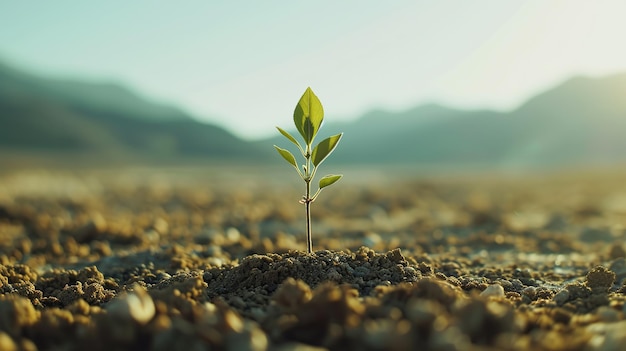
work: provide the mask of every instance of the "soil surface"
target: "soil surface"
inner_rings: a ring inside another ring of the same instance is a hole
[[[0,175],[0,350],[324,350],[623,350],[626,344],[626,185],[624,173],[581,175],[412,179],[408,176],[391,182],[384,177],[355,181],[344,180],[323,193],[313,205],[314,254],[305,253],[304,208],[299,204],[300,184],[278,180],[261,183],[258,178],[203,172],[162,172],[146,170],[91,173],[14,172]]]

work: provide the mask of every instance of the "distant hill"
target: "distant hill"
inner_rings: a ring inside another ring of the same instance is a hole
[[[530,99],[516,110],[506,113],[485,110],[463,111],[432,104],[421,106],[402,112],[373,111],[351,123],[329,124],[322,129],[326,133],[346,132],[341,143],[331,158],[326,162],[340,164],[403,164],[409,166],[482,167],[489,168],[527,168],[626,164],[626,73],[600,78],[575,77]],[[265,147],[272,143],[288,146],[279,136],[260,142]]]
[[[626,73],[599,78],[575,77],[550,90],[536,96],[509,114],[515,132],[515,142],[506,158],[521,164],[536,164],[540,165],[563,164],[581,165],[604,164],[624,164],[626,158]]]
[[[434,104],[424,105],[398,112],[375,110],[350,123],[328,123],[319,138],[341,131],[346,132],[341,144],[327,163],[341,164],[398,165],[491,169],[498,168],[528,168],[626,164],[626,73],[600,78],[575,77],[532,98],[515,110],[506,113],[486,110],[460,110]],[[219,126],[199,122],[178,108],[150,101],[121,86],[42,78],[0,64],[0,154],[10,152],[50,153],[73,156],[79,154],[105,163],[112,160],[149,160],[157,162],[183,160],[225,160],[240,162],[281,160],[272,148],[272,144],[290,147],[289,143],[277,134],[275,138],[251,142],[241,140]]]
[[[236,137],[218,126],[198,122],[177,108],[149,101],[116,84],[101,84],[43,78],[28,74],[4,65],[0,66],[0,150],[62,153],[67,152],[97,155],[109,159],[122,158],[135,159],[172,160],[180,158],[219,159],[255,159],[268,154],[256,149],[252,144]]]

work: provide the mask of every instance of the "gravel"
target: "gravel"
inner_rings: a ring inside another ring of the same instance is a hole
[[[626,199],[623,175],[529,177],[525,179],[403,180],[390,185],[342,184],[318,199],[313,207],[315,253],[306,254],[298,189],[289,183],[238,183],[202,174],[119,173],[7,173],[0,176],[0,350],[88,349],[223,350],[476,350],[480,349],[619,350],[626,339],[625,231],[626,213],[616,199]]]

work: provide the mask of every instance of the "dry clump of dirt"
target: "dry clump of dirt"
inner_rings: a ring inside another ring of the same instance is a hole
[[[129,349],[182,350],[209,349],[252,350],[303,350],[313,347],[335,350],[475,350],[479,349],[618,350],[626,341],[626,252],[623,242],[626,224],[626,191],[621,181],[528,180],[504,184],[490,181],[452,182],[409,182],[386,188],[361,185],[338,187],[335,195],[315,203],[316,246],[328,249],[305,254],[302,237],[291,234],[301,232],[299,208],[286,199],[299,197],[297,191],[281,183],[281,191],[238,183],[235,187],[191,179],[112,178],[29,176],[0,178],[0,350],[83,349]]]

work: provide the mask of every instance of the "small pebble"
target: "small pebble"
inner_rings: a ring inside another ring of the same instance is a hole
[[[133,292],[121,296],[114,300],[109,307],[108,310],[112,315],[124,318],[129,318],[135,321],[141,325],[148,323],[154,316],[156,311],[154,303],[152,299],[145,289],[139,285],[135,285],[133,291]]]
[[[487,297],[504,297],[505,295],[504,289],[501,285],[497,284],[493,284],[488,286],[485,290],[480,293],[480,296]]]
[[[566,289],[562,289],[553,297],[553,301],[558,305],[561,306],[566,303],[569,299],[570,298],[570,294],[568,290]]]
[[[522,294],[529,297],[531,300],[535,298],[537,291],[536,287],[532,286],[528,286],[530,287],[527,287],[522,290]]]

